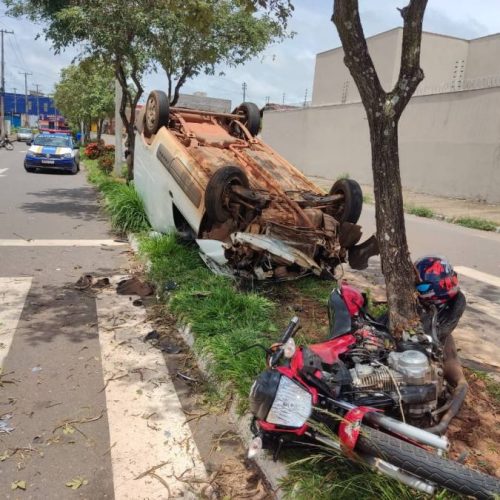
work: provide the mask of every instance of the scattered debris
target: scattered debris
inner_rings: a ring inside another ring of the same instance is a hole
[[[57,426],[53,429],[52,433],[55,433],[58,429],[63,428],[63,433],[65,429],[69,429],[69,427],[74,427],[74,429],[79,430],[73,425],[76,424],[83,424],[93,422],[98,420],[103,417],[104,411],[103,409],[99,415],[92,417],[85,417],[80,419],[76,419],[68,420]]]
[[[133,306],[139,307],[143,306],[143,302],[142,299],[135,299],[132,303]]]
[[[42,371],[42,367],[38,366],[34,366],[36,367],[33,367],[31,371],[34,373],[38,373],[38,372]]]
[[[8,413],[9,414],[5,414],[0,417],[0,434],[4,433],[8,434],[16,429],[10,425],[9,421],[12,417],[12,414]]]
[[[11,483],[11,490],[21,489],[22,490],[26,490],[27,486],[26,481],[22,480],[18,480]]]
[[[158,340],[159,338],[159,334],[156,330],[152,330],[144,337],[143,341],[145,342],[153,340]]]
[[[172,291],[178,288],[178,284],[175,281],[171,280],[169,281],[167,281],[164,286],[164,291],[168,292],[171,291]]]
[[[195,379],[178,371],[176,374],[177,376],[178,377],[185,381],[195,383],[199,382]]]
[[[169,354],[177,354],[181,352],[182,352],[182,348],[179,346],[172,343],[165,339],[164,339],[159,342],[158,346],[160,350]]]
[[[134,277],[120,281],[117,286],[116,290],[118,294],[123,295],[137,295],[141,297],[152,295],[154,291],[153,287],[147,283],[143,282],[139,278],[134,276]]]
[[[83,291],[93,287],[93,288],[102,289],[110,286],[110,281],[107,277],[96,279],[90,274],[83,274],[77,281],[74,286],[78,290]]]
[[[134,480],[137,480],[142,478],[152,473],[161,468],[171,462],[168,461],[166,461],[152,467],[144,472],[135,477]]]
[[[82,477],[79,476],[65,483],[66,486],[69,487],[74,490],[79,489],[80,487],[88,484],[88,480]]]

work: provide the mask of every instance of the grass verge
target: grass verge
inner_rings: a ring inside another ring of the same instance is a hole
[[[190,324],[194,335],[194,350],[209,361],[209,370],[222,392],[234,391],[239,397],[241,412],[246,409],[250,387],[256,377],[265,367],[265,357],[261,349],[243,350],[256,343],[261,343],[266,346],[275,340],[277,329],[273,320],[276,311],[273,303],[268,299],[254,292],[244,292],[237,290],[231,279],[215,275],[204,265],[195,247],[187,247],[177,241],[174,234],[152,237],[140,237],[140,253],[150,261],[149,277],[168,304],[169,310],[185,324]]]
[[[430,209],[426,207],[411,205],[405,205],[404,209],[406,213],[407,213],[421,217],[429,218],[433,218],[435,216],[434,212]]]
[[[93,184],[103,193],[105,201],[105,206],[110,216],[113,229],[123,233],[133,232],[135,233],[145,231],[151,228],[145,211],[143,202],[134,188],[133,184],[126,184],[122,178],[106,174],[99,169],[97,165],[97,160],[84,159],[89,181]]]
[[[485,219],[468,217],[457,218],[452,220],[453,223],[469,228],[487,231],[496,231],[498,224],[494,222]]]

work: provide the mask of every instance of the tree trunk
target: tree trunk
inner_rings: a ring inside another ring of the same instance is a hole
[[[399,337],[403,330],[407,330],[415,326],[418,322],[418,316],[416,308],[415,272],[408,249],[404,219],[402,189],[400,176],[398,146],[398,124],[393,117],[382,115],[369,119],[376,215],[377,237],[380,251],[382,270],[386,284],[389,312],[390,326],[392,333]]]
[[[420,65],[420,52],[423,17],[428,0],[409,0],[408,5],[400,10],[404,21],[400,71],[398,79],[390,92],[384,91],[370,55],[359,16],[358,0],[334,0],[334,9],[332,20],[336,26],[343,46],[344,60],[358,88],[367,116],[370,132],[376,213],[377,231],[383,274],[385,279],[388,299],[390,327],[392,333],[397,337],[405,330],[412,330],[418,322],[417,301],[415,286],[416,276],[408,248],[405,229],[398,149],[398,122],[403,111],[424,75]]]
[[[98,143],[101,139],[102,133],[102,129],[104,120],[103,118],[99,118],[97,122],[97,141]]]

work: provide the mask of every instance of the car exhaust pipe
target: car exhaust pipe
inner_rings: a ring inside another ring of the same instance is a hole
[[[396,466],[379,458],[357,454],[356,456],[360,458],[361,462],[368,466],[372,469],[388,476],[410,487],[431,495],[435,492],[435,487],[431,484],[417,477],[407,473]],[[340,442],[328,438],[317,434],[306,433],[307,436],[339,452],[342,452]]]

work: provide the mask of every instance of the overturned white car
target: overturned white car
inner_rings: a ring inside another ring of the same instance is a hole
[[[163,232],[177,230],[196,239],[205,262],[214,270],[229,272],[235,275],[260,279],[290,279],[312,273],[326,277],[332,277],[337,264],[348,260],[352,268],[365,268],[369,257],[379,252],[373,236],[360,245],[361,229],[357,224],[362,208],[362,192],[358,183],[350,179],[337,180],[327,195],[277,153],[256,137],[260,127],[261,113],[255,104],[245,102],[230,114],[215,113],[182,108],[169,108],[168,99],[162,91],[154,91],[149,95],[145,108],[138,118],[135,148],[135,184],[145,203],[147,214],[154,229]]]

